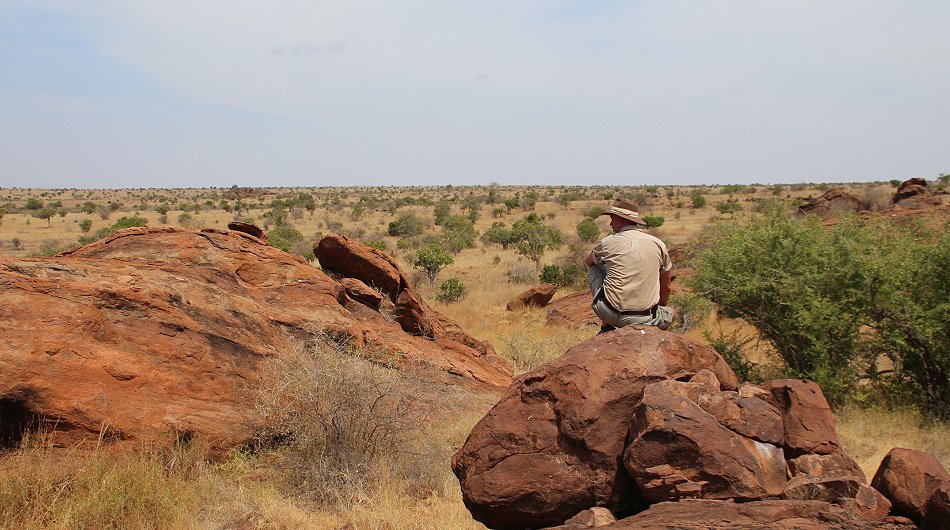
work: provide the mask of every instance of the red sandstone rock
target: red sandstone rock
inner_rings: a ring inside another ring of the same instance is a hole
[[[703,389],[697,399],[688,397],[689,392],[678,389],[691,384],[669,380],[654,383],[645,387],[640,405],[636,408],[630,434],[631,441],[624,454],[624,466],[637,483],[639,493],[650,503],[688,498],[740,499],[756,499],[781,494],[786,482],[786,465],[782,450],[779,446],[754,440],[731,430],[697,404],[720,392]],[[758,422],[780,423],[780,418],[773,408],[772,413],[750,418],[743,431],[768,432],[769,427],[754,424]],[[738,411],[734,418],[740,422]]]
[[[300,258],[260,243],[256,238],[240,232],[208,230],[199,233],[168,228],[132,228],[58,257],[25,259],[2,258],[0,266],[0,401],[19,416],[43,416],[55,422],[60,435],[95,440],[103,427],[124,440],[159,440],[183,431],[204,436],[222,450],[247,441],[252,436],[251,417],[264,362],[292,348],[292,341],[320,330],[343,337],[394,366],[411,361],[430,367],[435,381],[486,390],[505,388],[511,373],[488,361],[484,354],[448,338],[432,341],[410,335],[375,312],[358,316],[341,305],[345,299],[343,287]]]
[[[519,294],[507,303],[506,310],[511,311],[528,307],[543,307],[548,304],[553,297],[557,289],[556,285],[548,283],[542,283],[527,290]]]
[[[934,491],[928,500],[924,507],[921,522],[921,527],[926,530],[944,530],[950,526],[950,481],[944,481]]]
[[[255,225],[241,222],[234,221],[227,224],[228,229],[248,234],[259,239],[261,243],[268,244],[268,239],[263,230]]]
[[[371,288],[361,281],[354,278],[342,278],[340,282],[349,297],[377,311],[379,310],[383,297],[379,292]]]
[[[871,484],[893,503],[893,510],[895,514],[907,516],[917,521],[921,520],[924,507],[935,490],[945,481],[950,481],[950,474],[933,455],[923,451],[900,448],[894,448],[885,456],[873,478]]]
[[[453,470],[459,478],[465,503],[476,519],[492,527],[537,526],[559,524],[579,511],[596,506],[616,509],[635,501],[630,478],[618,466],[633,413],[647,385],[658,380],[689,378],[704,368],[710,370],[726,389],[737,389],[737,379],[721,357],[713,350],[678,335],[651,328],[627,327],[592,338],[570,349],[567,353],[534,371],[520,375],[493,409],[475,426],[461,449],[453,456]]]
[[[589,291],[582,291],[562,297],[548,305],[549,310],[547,318],[547,325],[559,325],[568,327],[590,325],[600,326],[601,322],[591,307],[593,296]]]
[[[906,208],[919,208],[933,206],[941,204],[941,200],[933,195],[928,188],[926,179],[921,178],[912,178],[900,184],[891,201],[894,205]]]
[[[891,510],[892,504],[890,501],[874,488],[865,484],[861,484],[853,497],[839,499],[838,504],[850,512],[860,515],[865,519],[871,521],[884,521],[888,516]]]
[[[860,483],[866,483],[866,476],[858,464],[849,456],[839,451],[827,455],[807,454],[788,460],[789,469],[792,476],[806,475],[816,477],[856,477]]]
[[[566,521],[563,525],[549,528],[546,530],[573,530],[581,528],[598,528],[617,522],[612,512],[602,507],[594,507],[580,512]]]
[[[838,451],[838,440],[835,428],[835,420],[831,410],[819,386],[812,381],[804,380],[773,380],[760,387],[772,394],[767,398],[782,414],[785,433],[785,443],[784,447],[787,457],[792,458],[806,453],[829,454]]]
[[[819,197],[812,199],[798,207],[798,215],[812,214],[822,216],[832,215],[847,212],[855,212],[861,210],[861,201],[855,196],[844,191],[843,188],[835,187],[828,190]]]
[[[685,529],[708,530],[736,530],[740,529],[781,530],[868,530],[881,528],[879,521],[865,519],[860,515],[834,504],[822,501],[794,500],[768,500],[739,503],[727,501],[690,499],[677,502],[665,502],[653,505],[645,511],[602,528],[614,530],[680,530]]]
[[[512,367],[509,362],[497,356],[489,343],[480,341],[470,336],[454,322],[430,307],[412,287],[407,276],[394,259],[381,251],[339,234],[331,233],[324,237],[314,248],[314,252],[323,269],[342,276],[357,279],[387,295],[395,307],[395,321],[408,333],[437,340],[446,339],[468,346],[483,355],[485,361],[500,370],[510,372]]]

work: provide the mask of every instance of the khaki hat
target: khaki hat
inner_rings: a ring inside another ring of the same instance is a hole
[[[646,222],[639,218],[638,209],[638,205],[630,201],[623,199],[616,199],[609,210],[600,215],[614,215],[630,221],[636,224],[645,226]]]

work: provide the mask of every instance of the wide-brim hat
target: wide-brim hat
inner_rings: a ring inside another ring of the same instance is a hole
[[[607,211],[600,215],[614,215],[630,221],[636,224],[645,226],[646,222],[639,217],[638,208],[637,204],[624,199],[616,199],[608,211]]]

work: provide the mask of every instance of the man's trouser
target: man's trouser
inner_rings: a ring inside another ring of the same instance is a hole
[[[603,293],[603,284],[606,277],[606,268],[602,265],[594,265],[588,269],[588,283],[590,291],[594,296],[592,307],[595,313],[605,324],[618,328],[633,324],[654,326],[666,330],[672,322],[674,312],[667,306],[657,306],[654,314],[637,315],[619,312],[608,303]]]

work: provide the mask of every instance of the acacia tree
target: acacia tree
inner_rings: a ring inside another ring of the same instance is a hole
[[[439,272],[454,261],[451,255],[439,245],[428,244],[423,246],[417,251],[415,260],[413,265],[416,269],[424,272],[428,278],[430,287],[434,287]]]
[[[546,250],[559,248],[563,241],[563,235],[558,229],[545,225],[537,214],[533,213],[523,219],[516,222],[512,227],[513,237],[516,242],[516,253],[534,261],[537,274],[541,272],[541,260]]]

